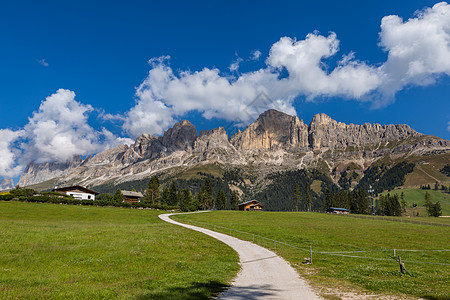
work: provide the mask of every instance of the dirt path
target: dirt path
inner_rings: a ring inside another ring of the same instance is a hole
[[[441,183],[441,181],[428,173],[419,166],[417,166],[417,170],[418,169],[424,173],[426,175],[431,178],[435,180],[436,182]]]
[[[174,214],[163,214],[158,216],[164,221],[181,226],[204,233],[223,242],[231,247],[239,254],[241,269],[234,281],[231,288],[220,295],[219,299],[314,299],[320,299],[307,284],[285,260],[278,256],[273,252],[250,242],[245,241],[220,233],[199,227],[185,224],[174,221],[168,217]]]

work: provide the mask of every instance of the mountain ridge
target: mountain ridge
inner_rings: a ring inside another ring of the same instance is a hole
[[[200,164],[218,163],[224,168],[254,165],[258,172],[265,172],[269,169],[277,170],[311,168],[322,168],[324,173],[329,173],[343,163],[353,162],[363,170],[369,166],[372,162],[385,155],[421,155],[435,151],[449,152],[450,142],[433,136],[427,136],[417,132],[407,125],[391,125],[369,124],[357,125],[338,122],[325,114],[316,114],[308,126],[296,116],[292,116],[275,110],[268,110],[262,114],[244,130],[240,131],[229,137],[223,127],[197,132],[196,127],[186,120],[178,122],[161,136],[157,137],[145,133],[138,137],[133,145],[120,145],[84,159],[74,158],[64,163],[29,164],[19,181],[21,187],[40,183],[46,180],[55,179],[58,184],[81,184],[94,186],[113,180],[119,182],[144,179],[154,174],[176,169],[185,170]]]

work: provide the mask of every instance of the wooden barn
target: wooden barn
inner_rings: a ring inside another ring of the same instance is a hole
[[[142,193],[134,191],[129,191],[123,190],[121,191],[124,197],[124,201],[122,202],[130,202],[128,203],[136,202],[140,202],[140,200],[143,196]]]
[[[242,203],[237,205],[239,208],[239,210],[246,211],[261,211],[263,207],[263,204],[256,200],[249,200],[251,201],[244,202]]]

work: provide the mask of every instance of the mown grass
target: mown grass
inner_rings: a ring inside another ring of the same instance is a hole
[[[381,220],[367,220],[334,215],[314,213],[217,211],[212,213],[174,216],[173,219],[210,228],[230,234],[230,230],[217,227],[221,226],[238,230],[243,232],[231,231],[237,237],[249,240],[276,251],[293,265],[305,277],[325,294],[331,291],[354,291],[369,293],[421,297],[428,299],[448,299],[450,292],[450,252],[425,251],[411,252],[396,250],[396,254],[401,256],[405,263],[408,274],[402,275],[399,270],[399,263],[393,259],[393,249],[406,249],[427,250],[450,249],[449,239],[450,227],[442,227],[403,223]],[[303,265],[304,258],[309,256],[310,245],[314,251],[312,265]],[[261,236],[276,240],[302,249],[291,247],[262,238]],[[328,254],[317,252],[344,252],[346,251],[368,251]],[[422,261],[436,264],[413,263],[408,261]],[[360,256],[358,257],[347,257],[341,255]]]
[[[442,215],[446,216],[450,216],[450,194],[443,192],[439,190],[423,190],[419,188],[413,189],[404,189],[394,190],[389,192],[392,196],[396,194],[400,197],[402,192],[404,193],[405,200],[407,203],[409,216],[413,214],[412,204],[416,202],[417,208],[413,210],[416,214],[418,211],[420,216],[428,216],[425,207],[424,209],[425,199],[425,193],[427,192],[431,195],[431,200],[434,204],[437,200],[440,202],[442,210]],[[388,192],[384,192],[383,195],[387,194]]]
[[[217,241],[202,234],[163,222],[157,216],[159,211],[102,207],[88,207],[64,205],[11,202],[0,202],[0,299],[109,299],[113,298],[128,299],[206,299],[220,292],[236,274],[239,268],[237,255],[232,249]]]

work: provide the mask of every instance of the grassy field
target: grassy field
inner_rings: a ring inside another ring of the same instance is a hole
[[[156,217],[160,212],[148,210],[91,207],[13,202],[0,202],[0,299],[109,299],[113,298],[130,299],[206,299],[222,290],[238,271],[238,258],[235,252],[223,244],[205,235],[163,222]]]
[[[448,299],[450,294],[450,252],[429,251],[429,250],[450,249],[450,227],[443,227],[403,223],[388,221],[359,219],[335,215],[311,213],[217,211],[206,214],[181,215],[172,217],[180,221],[199,225],[229,234],[230,230],[217,227],[221,226],[241,231],[231,231],[234,236],[244,239],[252,240],[261,245],[274,250],[290,262],[306,278],[328,298],[335,299],[337,291],[376,294],[392,294],[405,298],[409,296],[430,299]],[[401,256],[405,263],[408,274],[402,275],[399,271],[399,264],[393,258],[393,249],[426,250],[414,252],[396,250],[396,254]],[[313,265],[303,265],[304,258],[309,256],[310,245],[313,250]],[[321,252],[340,252],[338,253],[319,253]],[[428,263],[414,263],[410,261],[421,262]],[[281,244],[286,243],[295,247]],[[261,237],[273,239],[269,240]]]
[[[450,194],[444,193],[438,190],[423,190],[419,188],[413,189],[403,189],[395,190],[388,192],[392,195],[396,194],[400,197],[401,193],[404,192],[405,199],[408,205],[408,213],[412,216],[412,204],[415,203],[417,204],[417,208],[413,212],[419,212],[419,216],[428,216],[426,210],[423,206],[425,203],[425,193],[428,191],[431,197],[431,201],[434,203],[439,200],[442,208],[442,215],[446,216],[450,216]],[[388,194],[386,192],[382,194]]]

